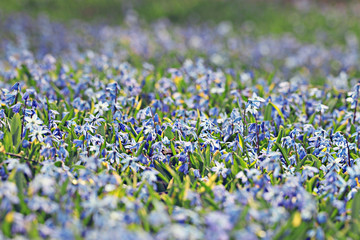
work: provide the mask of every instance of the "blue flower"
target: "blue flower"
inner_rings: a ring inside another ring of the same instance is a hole
[[[14,113],[19,113],[22,105],[22,103],[18,103],[14,105],[10,108],[12,109]]]
[[[226,168],[224,163],[220,163],[216,161],[214,161],[215,165],[215,166],[211,168],[211,171],[216,172],[214,173],[218,175],[218,176],[222,175],[225,179],[226,178],[228,173],[228,169]]]
[[[183,163],[179,168],[179,172],[181,172],[185,174],[188,174],[189,168],[189,167],[188,163]]]

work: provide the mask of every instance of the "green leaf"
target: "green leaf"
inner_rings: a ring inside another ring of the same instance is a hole
[[[275,151],[277,149],[277,145],[275,144],[280,144],[284,133],[284,129],[283,126],[280,126],[278,136],[276,141],[272,148],[272,151]]]
[[[199,135],[201,132],[200,121],[201,123],[200,113],[198,109],[197,108],[197,112],[198,116],[196,126],[195,125],[196,130],[196,134]]]
[[[322,165],[322,163],[320,159],[315,156],[311,154],[308,156],[312,156],[310,157],[312,158],[314,163],[313,166],[317,167],[319,170]]]
[[[156,169],[160,172],[156,175],[158,176],[167,184],[169,184],[170,178],[171,180],[171,175],[166,171],[165,167],[162,166],[165,164],[160,162],[154,161],[155,170]]]
[[[58,161],[53,164],[57,167],[62,167],[63,162],[62,161]]]
[[[351,135],[355,133],[356,131],[356,126],[353,125],[355,124],[351,124],[350,133]]]
[[[193,167],[194,165],[195,169],[197,169],[201,170],[200,168],[200,164],[197,158],[192,154],[190,154],[190,161]]]
[[[133,135],[135,139],[138,135],[133,125],[129,122],[128,125],[130,127],[130,131]]]
[[[277,107],[274,103],[270,102],[269,101],[269,105],[270,105],[275,108],[275,109],[278,113],[280,116],[284,121],[285,123],[285,118],[283,114],[279,108],[280,107]]]
[[[301,167],[305,164],[306,161],[309,157],[309,155],[306,155],[303,159],[298,162],[296,166],[296,172],[299,172]]]
[[[290,161],[289,160],[286,152],[285,149],[282,148],[281,145],[276,142],[275,143],[276,147],[279,149],[283,156],[287,164],[288,167],[290,165]]]
[[[3,221],[2,219],[2,225],[1,229],[3,234],[4,235],[9,238],[11,237],[11,229],[12,223],[14,219],[14,212],[8,212],[5,217]]]
[[[339,132],[337,131],[342,132],[344,131],[342,130],[345,130],[347,126],[346,122],[345,124],[339,125],[335,130],[334,128],[334,132]]]
[[[69,178],[68,177],[62,185],[61,184],[61,188],[60,192],[62,196],[66,194],[67,187],[69,182],[70,182]]]
[[[144,128],[143,128],[136,137],[135,140],[137,143],[139,140],[143,135]]]
[[[268,104],[265,109],[264,116],[264,121],[268,121],[272,120],[271,114],[272,112],[272,108],[273,108],[271,104]]]
[[[5,149],[7,152],[11,152],[13,144],[12,140],[12,136],[11,132],[7,131],[6,131],[4,135],[4,145]]]
[[[317,113],[315,113],[312,115],[311,116],[309,120],[309,124],[313,124],[314,121]]]
[[[72,109],[68,114],[67,113],[65,117],[64,117],[59,125],[59,127],[64,126],[66,122],[74,113],[74,109]]]
[[[82,170],[86,169],[86,167],[82,165],[72,165],[71,169],[72,168],[73,170],[77,170],[84,169]]]
[[[146,141],[143,141],[143,142],[140,146],[138,150],[139,151],[137,151],[135,156],[137,157],[141,155],[139,154],[141,154],[144,147],[146,143]]]
[[[97,132],[97,133],[101,135],[102,136],[106,136],[105,127],[105,123],[103,123],[98,127]]]
[[[205,153],[205,167],[209,167],[210,165],[211,160],[210,151],[210,146],[209,144],[206,148]]]
[[[327,105],[328,105],[329,109],[329,112],[332,112],[336,106],[336,105],[339,101],[339,99],[337,98],[332,98],[334,99],[330,99]]]
[[[249,123],[256,123],[256,119],[253,114],[249,113],[248,112],[248,117]]]
[[[10,127],[12,135],[12,144],[17,148],[21,141],[21,119],[19,113],[16,113],[11,120],[10,125]]]
[[[40,149],[41,145],[39,144],[36,145],[32,144],[32,146],[30,154],[28,158],[28,159],[32,160],[32,158],[34,155],[38,150],[39,147]]]
[[[204,156],[203,158],[202,154],[197,153],[199,152],[194,152],[192,155],[193,158],[197,160],[195,161],[199,163],[199,167],[198,168],[202,175],[206,174],[205,173],[206,168],[204,167],[205,161]]]
[[[170,126],[169,126],[165,129],[164,133],[164,137],[165,136],[170,140],[172,140],[174,137],[175,136],[173,132],[172,131]]]
[[[311,193],[312,193],[316,183],[319,177],[317,176],[315,176],[311,178],[307,183],[307,191]]]
[[[219,210],[219,204],[214,201],[213,198],[209,197],[210,196],[205,196],[204,199],[209,205],[213,207],[214,210]]]
[[[360,223],[360,192],[357,192],[355,195],[353,201],[352,199],[351,217],[351,228],[353,232],[359,232],[359,227],[358,227]]]
[[[27,206],[25,202],[24,189],[25,184],[26,186],[24,175],[23,173],[19,171],[14,170],[12,171],[16,171],[15,176],[15,181],[17,188],[18,192],[18,196],[20,203],[20,209],[21,213],[26,214],[30,212],[30,210]]]
[[[177,154],[175,147],[173,142],[171,141],[170,145],[172,152],[173,156],[176,156]]]
[[[239,156],[238,155],[237,153],[234,153],[235,159],[234,159],[235,161],[233,162],[237,162],[243,169],[248,168],[248,166],[246,162]]]
[[[58,99],[62,99],[65,100],[64,97],[64,96],[60,89],[51,81],[49,81],[49,82],[56,94],[58,98]]]

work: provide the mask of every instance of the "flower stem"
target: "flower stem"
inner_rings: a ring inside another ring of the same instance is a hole
[[[348,166],[351,166],[350,155],[349,143],[349,139],[347,136],[346,141],[347,148],[348,162]]]
[[[353,119],[353,124],[355,124],[357,111],[358,99],[358,94],[359,94],[358,90],[357,90],[355,104],[354,114]],[[359,86],[360,82],[360,80],[358,83]],[[357,89],[359,88],[355,88]]]
[[[357,111],[358,100],[356,98],[354,113],[353,120],[353,124],[355,124]]]
[[[22,135],[26,135],[24,133],[24,123],[26,114],[27,100],[25,100],[23,111],[23,114],[21,128],[21,138],[22,140],[24,136]]]
[[[256,128],[257,142],[257,153],[258,155],[260,151],[260,147],[259,144],[260,146],[259,139],[259,128],[257,119],[255,115],[254,115],[256,122]]]

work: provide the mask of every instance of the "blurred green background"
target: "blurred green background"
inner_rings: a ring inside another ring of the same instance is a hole
[[[79,19],[91,22],[113,24],[121,24],[127,10],[134,9],[139,15],[145,24],[162,18],[166,18],[175,23],[182,24],[193,24],[206,22],[210,24],[226,20],[234,23],[235,28],[246,25],[251,27],[255,35],[281,35],[287,33],[292,33],[300,40],[310,42],[315,41],[321,33],[325,33],[330,42],[336,42],[341,44],[345,42],[344,36],[350,32],[355,33],[359,38],[360,30],[360,1],[338,0],[306,1],[300,0],[195,0],[89,0],[3,0],[0,3],[0,11],[5,15],[16,12],[34,16],[41,14],[46,14],[52,19],[67,23],[74,19]]]

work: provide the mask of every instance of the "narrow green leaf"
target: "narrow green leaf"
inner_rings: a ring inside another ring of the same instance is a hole
[[[173,142],[171,141],[170,145],[172,152],[173,156],[176,156],[177,154],[175,147]]]
[[[319,177],[317,176],[315,176],[311,178],[307,183],[307,191],[311,193],[312,193],[316,183]]]
[[[143,142],[140,146],[138,150],[139,151],[137,151],[135,156],[137,157],[141,155],[139,154],[141,154],[144,147],[146,143],[146,141],[143,141]]]
[[[12,136],[12,144],[17,148],[20,143],[21,139],[21,119],[19,113],[16,113],[11,120],[10,125]]]
[[[272,108],[273,108],[271,104],[268,104],[265,109],[264,116],[264,121],[268,121],[272,120],[271,114],[272,112]]]
[[[357,232],[359,232],[359,228],[358,227],[360,223],[360,192],[357,192],[354,197],[352,201],[351,216],[351,227],[352,231]]]
[[[211,160],[210,151],[210,145],[208,145],[205,150],[205,167],[209,167],[210,165]]]
[[[270,102],[269,103],[270,105],[275,108],[275,109],[278,113],[280,116],[284,121],[285,123],[285,118],[283,114],[279,108],[280,107],[277,107],[274,103]]]
[[[290,165],[290,161],[289,160],[286,152],[285,149],[282,148],[280,144],[276,143],[275,144],[278,149],[279,149],[283,156],[287,164],[288,167]]]
[[[284,133],[284,129],[283,126],[280,126],[278,136],[276,141],[272,148],[272,151],[275,151],[277,149],[277,145],[275,144],[280,144]]]

